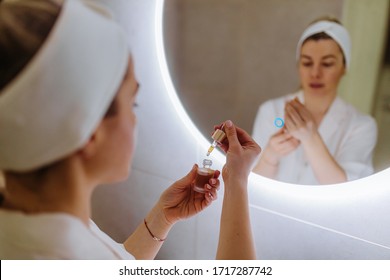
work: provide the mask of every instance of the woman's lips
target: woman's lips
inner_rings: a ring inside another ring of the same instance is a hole
[[[320,83],[311,83],[308,85],[312,88],[316,89],[324,87],[324,84]]]

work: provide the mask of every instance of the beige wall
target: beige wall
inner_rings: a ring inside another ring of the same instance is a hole
[[[343,21],[350,33],[352,42],[351,67],[346,76],[342,84],[340,92],[341,96],[346,100],[351,103],[361,111],[366,113],[373,114],[380,73],[382,66],[388,26],[388,17],[390,4],[390,0],[345,0]]]
[[[314,1],[310,0],[188,0],[168,0],[165,21],[165,29],[168,60],[172,71],[172,76],[184,106],[201,131],[208,136],[214,125],[226,119],[231,119],[247,130],[251,131],[255,115],[259,105],[266,100],[295,91],[299,87],[295,59],[295,48],[303,29],[313,20],[322,15],[333,15],[341,19],[342,15],[343,1],[335,0]]]

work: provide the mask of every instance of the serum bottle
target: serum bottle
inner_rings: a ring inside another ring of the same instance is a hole
[[[212,161],[209,159],[204,159],[203,162],[203,167],[198,168],[193,188],[196,192],[205,193],[205,189],[204,188],[205,184],[208,184],[210,179],[214,177],[215,170],[211,169]]]
[[[215,170],[211,169],[212,161],[211,159],[204,159],[202,163],[203,163],[203,167],[199,168],[198,168],[193,189],[198,192],[202,193],[206,193],[204,188],[205,184],[209,183],[209,180],[214,176]],[[216,146],[220,144],[226,137],[226,133],[222,130],[223,126],[219,129],[215,130],[212,136],[213,142],[209,148],[206,155],[209,156]]]

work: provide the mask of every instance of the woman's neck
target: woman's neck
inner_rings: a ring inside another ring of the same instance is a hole
[[[88,184],[86,179],[77,168],[60,166],[53,168],[46,174],[38,178],[35,176],[18,176],[6,174],[6,186],[4,194],[4,200],[1,207],[6,208],[11,210],[22,211],[28,214],[48,213],[63,212],[75,216],[83,221],[88,226],[91,213],[91,196],[94,188],[92,184]]]

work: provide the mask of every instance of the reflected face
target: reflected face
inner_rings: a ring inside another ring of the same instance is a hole
[[[105,157],[106,161],[105,164],[108,170],[108,180],[110,183],[123,180],[128,177],[134,152],[136,124],[136,117],[134,111],[136,97],[139,87],[139,85],[135,77],[132,59],[129,60],[128,68],[116,97],[116,110],[115,114],[103,120],[106,129],[105,146],[103,149],[107,152]]]
[[[305,94],[324,95],[337,95],[337,88],[341,79],[345,72],[345,66],[343,60],[343,54],[338,44],[333,39],[321,39],[317,41],[313,40],[309,40],[302,45],[299,63],[299,71],[301,84]]]

